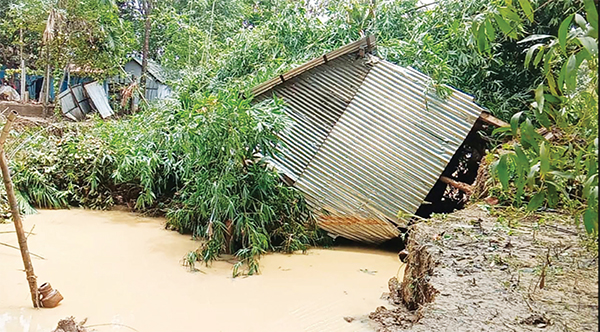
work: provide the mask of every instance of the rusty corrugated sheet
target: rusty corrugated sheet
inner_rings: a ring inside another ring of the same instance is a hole
[[[285,111],[294,121],[289,130],[280,136],[284,144],[283,153],[283,158],[277,158],[273,161],[281,172],[287,175],[292,181],[296,181],[308,163],[312,159],[332,128],[348,105],[370,68],[365,62],[365,58],[354,53],[344,55],[301,74],[256,97],[256,102],[272,97],[274,93],[278,98],[283,98],[286,104]]]
[[[288,105],[286,110],[295,122],[291,130],[281,137],[288,147],[281,160],[275,160],[275,166],[294,180],[294,185],[304,193],[310,205],[319,216],[318,225],[332,234],[363,242],[379,243],[399,235],[398,227],[406,224],[396,217],[399,211],[409,214],[415,213],[472,127],[483,110],[473,102],[471,97],[454,89],[445,101],[437,98],[429,78],[413,69],[400,67],[368,54],[363,58],[355,51],[309,70],[292,80],[261,91],[258,102],[274,94],[284,98]]]

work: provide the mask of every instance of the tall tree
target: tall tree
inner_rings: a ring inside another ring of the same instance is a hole
[[[140,83],[144,96],[146,92],[146,87],[148,68],[148,57],[149,45],[151,29],[151,19],[152,9],[153,5],[152,0],[144,0],[143,10],[145,18],[144,33],[144,42],[142,52],[142,74],[140,79]]]

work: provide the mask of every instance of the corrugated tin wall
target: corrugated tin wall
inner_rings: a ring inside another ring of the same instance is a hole
[[[256,97],[256,102],[272,97],[274,93],[276,96],[285,100],[286,106],[285,111],[295,122],[281,138],[285,145],[283,152],[284,158],[279,158],[273,161],[281,172],[285,173],[291,180],[296,181],[325,139],[330,131],[350,102],[370,68],[363,58],[355,53],[344,55],[301,74]]]
[[[324,219],[321,227],[335,234],[342,235],[347,231],[349,220],[353,225],[352,239],[370,242],[380,242],[393,237],[388,227],[375,227],[367,220],[376,220],[402,224],[396,217],[399,211],[411,214],[415,213],[472,127],[482,110],[466,95],[454,90],[452,95],[445,101],[435,98],[427,77],[412,69],[407,69],[379,60],[368,74],[353,100],[338,121],[326,141],[295,185],[309,197],[309,201],[316,211],[326,210],[331,215]]]
[[[287,101],[286,111],[294,119],[294,126],[281,137],[287,146],[283,158],[275,161],[276,167],[295,181],[294,185],[305,194],[310,205],[319,215],[319,225],[330,233],[359,241],[377,243],[399,236],[398,226],[404,226],[406,221],[396,218],[399,211],[409,214],[415,213],[474,124],[483,109],[473,103],[471,97],[454,89],[446,100],[438,99],[428,77],[413,69],[400,67],[368,54],[361,59],[355,51],[306,72],[258,96],[258,101],[268,98],[274,93]]]

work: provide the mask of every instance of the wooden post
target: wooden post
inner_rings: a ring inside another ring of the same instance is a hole
[[[24,29],[20,28],[20,51],[21,73],[21,83],[20,92],[21,102],[23,103],[27,102],[27,98],[26,93],[27,92],[26,85],[26,74],[25,61],[23,55],[23,30]]]
[[[473,193],[473,186],[465,183],[454,180],[445,176],[441,176],[439,179],[440,181],[460,190],[469,195]]]
[[[7,121],[0,135],[0,166],[3,180],[6,190],[7,196],[11,210],[12,217],[17,235],[19,245],[32,298],[33,306],[37,308],[40,307],[39,300],[37,282],[27,244],[27,239],[24,232],[18,204],[14,193],[13,184],[10,175],[10,171],[8,167],[8,163],[4,149],[4,144],[8,136],[12,124],[17,116],[17,112],[13,110],[8,114]]]

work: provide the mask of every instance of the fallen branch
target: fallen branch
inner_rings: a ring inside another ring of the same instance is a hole
[[[105,326],[115,326],[124,327],[130,329],[134,331],[139,332],[139,331],[134,328],[124,324],[112,323],[108,323],[104,324],[101,324],[87,325],[83,327],[88,328]]]
[[[16,233],[16,231],[1,231],[0,234],[3,234]],[[27,234],[27,236],[32,235],[36,235],[36,233],[32,233],[30,232],[25,234]]]
[[[35,225],[35,224],[34,224],[29,232],[30,233],[27,233],[26,237],[26,241],[28,238],[30,234],[31,236],[33,229],[34,231]]]
[[[6,243],[0,242],[0,245],[3,245],[14,249],[21,250],[19,247],[11,245]],[[31,254],[31,255],[39,258],[45,260],[45,258],[41,256],[31,252],[28,253]]]

